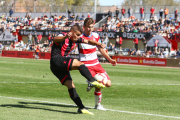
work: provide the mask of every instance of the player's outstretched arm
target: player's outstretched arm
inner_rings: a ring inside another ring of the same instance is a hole
[[[58,43],[56,42],[61,42],[68,38],[70,38],[72,34],[71,32],[70,32],[65,35],[67,36],[60,36],[54,37],[54,38],[53,42]]]
[[[103,56],[114,66],[118,63],[110,57],[106,51],[102,48],[98,48],[98,49]]]
[[[84,43],[92,45],[99,46],[101,48],[103,48],[107,46],[104,44],[102,44],[93,40],[88,40],[84,39]]]

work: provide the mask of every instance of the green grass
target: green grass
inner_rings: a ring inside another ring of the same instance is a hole
[[[94,116],[88,115],[76,114],[77,108],[70,98],[66,87],[61,85],[57,78],[51,73],[48,60],[21,59],[13,58],[0,58],[0,120],[63,120],[111,120],[165,120],[176,119],[168,116],[172,116],[180,118],[180,69],[173,68],[155,67],[122,65],[118,65],[114,67],[108,64],[103,64],[102,66],[107,72],[111,79],[112,83],[112,87],[103,89],[102,94],[103,97],[102,104],[105,108],[113,110],[102,111],[91,109],[89,110],[95,114]],[[71,74],[78,93],[82,100],[84,105],[87,106],[94,107],[94,89],[86,93],[86,80],[80,75],[79,71],[72,71]],[[155,114],[161,115],[163,116],[155,116]],[[141,114],[141,113],[146,113],[149,115]],[[134,113],[127,113],[129,112],[136,112]],[[21,98],[19,99],[13,99],[15,98]]]

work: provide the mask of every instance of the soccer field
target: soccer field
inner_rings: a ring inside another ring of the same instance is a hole
[[[79,71],[72,71],[71,74],[77,90],[77,92],[81,98],[85,106],[87,106],[91,112],[95,114],[94,116],[76,113],[78,109],[70,98],[66,87],[61,85],[58,79],[51,73],[50,68],[49,60],[20,59],[16,58],[4,58],[0,57],[0,120],[111,120],[167,120],[180,119],[180,68],[175,68],[153,67],[141,66],[119,65],[114,67],[109,64],[102,64],[102,65],[109,75],[112,82],[112,87],[103,89],[102,94],[102,105],[109,110],[105,111],[101,111],[93,109],[94,105],[94,90],[86,92],[87,83],[85,78],[80,75]]]

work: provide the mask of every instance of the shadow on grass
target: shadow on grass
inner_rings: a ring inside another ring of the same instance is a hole
[[[61,104],[51,103],[47,103],[33,102],[19,102],[17,103],[24,104],[33,104],[40,105],[51,106],[62,107],[66,107],[71,108],[69,107],[73,108],[77,108],[77,106],[75,105],[67,105]]]
[[[50,111],[55,112],[59,112],[73,114],[77,114],[77,112],[71,112],[67,111],[55,110],[49,108],[45,108],[42,106],[33,106],[32,104],[38,105],[51,106],[63,107],[72,108],[77,108],[77,106],[69,105],[54,104],[49,103],[45,103],[31,102],[19,102],[19,104],[4,104],[0,105],[0,107],[4,107],[11,108],[12,107],[19,108],[34,109],[38,109]]]

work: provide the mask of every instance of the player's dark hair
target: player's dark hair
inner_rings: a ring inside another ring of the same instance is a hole
[[[93,18],[86,18],[84,22],[84,25],[87,26],[91,24],[94,24],[94,22]]]
[[[76,24],[77,25],[73,25],[71,28],[71,30],[75,31],[79,31],[79,32],[83,33],[83,30],[81,26],[80,28],[80,26]]]

